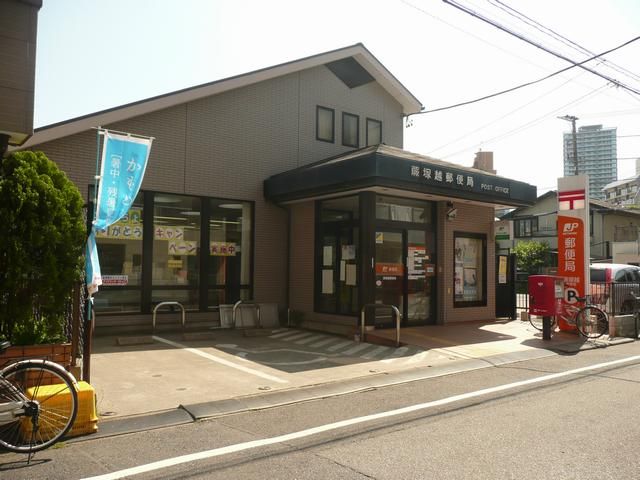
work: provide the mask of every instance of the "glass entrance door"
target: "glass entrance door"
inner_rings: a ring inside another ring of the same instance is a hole
[[[377,230],[375,236],[375,303],[396,306],[399,310],[402,319],[404,310],[404,291],[405,273],[403,239],[403,231]],[[375,325],[389,327],[393,326],[393,316],[390,310],[379,308],[375,310]]]
[[[378,229],[375,234],[375,303],[379,304],[394,305],[399,309],[403,326],[423,325],[429,323],[434,323],[432,303],[432,295],[435,291],[434,285],[435,271],[432,254],[428,249],[426,234],[424,230],[386,230]],[[376,313],[376,325],[393,327],[392,313],[379,308]]]
[[[424,231],[416,230],[406,230],[406,249],[407,277],[406,300],[407,304],[406,311],[406,323],[408,326],[425,324],[430,316],[431,308],[430,304],[431,298],[431,284],[433,276],[427,276],[434,273],[432,264],[430,266],[430,256],[427,250],[427,245]]]

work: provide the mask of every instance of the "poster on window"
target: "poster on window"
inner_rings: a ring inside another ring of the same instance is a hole
[[[454,265],[455,263],[454,279],[455,301],[477,301],[482,300],[482,285],[481,281],[482,277],[483,260],[482,239],[478,238],[466,237],[455,237]]]
[[[426,252],[426,248],[423,246],[415,246],[409,245],[408,248],[408,259],[407,257],[408,274],[412,276],[420,276],[425,274],[425,262],[427,258]]]
[[[215,256],[235,256],[238,250],[236,243],[232,242],[224,242],[210,241],[210,255]]]
[[[172,240],[168,242],[168,254],[173,255],[197,255],[198,241]]]
[[[342,245],[341,251],[342,259],[343,260],[355,260],[356,258],[356,246],[354,245]]]
[[[477,286],[478,284],[477,279],[476,268],[468,268],[464,267],[464,275],[463,292],[464,298],[475,299],[478,297],[477,292]]]
[[[156,226],[154,229],[154,238],[157,240],[184,240],[184,227],[168,226]]]

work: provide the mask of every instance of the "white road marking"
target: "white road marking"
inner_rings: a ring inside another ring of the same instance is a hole
[[[170,345],[174,347],[182,349],[186,351],[226,366],[232,368],[269,380],[282,384],[289,383],[288,381],[248,367],[236,364],[227,360],[196,349],[187,347],[187,346],[161,337],[153,336],[152,338],[156,341]]]
[[[360,343],[349,349],[342,352],[343,355],[351,355],[363,350],[368,349],[368,348],[373,346],[372,344],[364,343]]]
[[[337,340],[336,339],[335,337],[328,337],[330,338],[326,338],[320,341],[309,345],[310,348],[315,348],[323,346],[333,342]]]
[[[385,353],[390,350],[390,347],[382,346],[380,346],[375,349],[374,350],[363,355],[361,357],[365,359],[373,359],[383,353]]]
[[[308,343],[325,337],[321,336],[323,335],[317,335],[317,334],[305,339],[295,341],[294,343],[296,344],[303,345]]]
[[[353,344],[355,342],[349,341],[344,341],[337,344],[327,348],[327,351],[332,351],[330,352],[336,351],[345,346]]]
[[[304,338],[315,335],[311,333],[299,333],[299,334],[286,338],[286,341],[291,341],[300,339]]]
[[[452,396],[438,400],[417,404],[392,410],[344,420],[274,437],[245,442],[191,454],[184,455],[101,475],[86,478],[83,480],[114,480],[187,463],[280,443],[288,442],[302,438],[363,423],[428,409],[478,397],[557,379],[590,371],[640,360],[640,355],[621,359],[534,378]]]
[[[293,335],[300,333],[298,330],[292,330],[290,331],[285,331],[281,333],[274,334],[269,336],[268,338],[280,338],[288,336]]]

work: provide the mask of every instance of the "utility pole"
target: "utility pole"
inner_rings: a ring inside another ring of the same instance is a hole
[[[574,174],[576,177],[579,173],[578,168],[577,143],[576,124],[577,117],[568,115],[561,117],[557,117],[557,118],[568,121],[572,122],[572,128],[573,150]]]

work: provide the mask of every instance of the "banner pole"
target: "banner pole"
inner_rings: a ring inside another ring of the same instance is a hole
[[[102,130],[100,126],[96,130],[97,137],[96,148],[96,169],[94,179],[95,180],[94,185],[93,208],[91,214],[91,221],[89,224],[89,235],[91,235],[93,228],[95,218],[97,203],[97,196],[99,177],[100,145],[100,137]],[[92,308],[92,299],[90,294],[88,294],[87,307],[87,317],[84,323],[91,322]],[[87,258],[86,261],[90,261]]]

